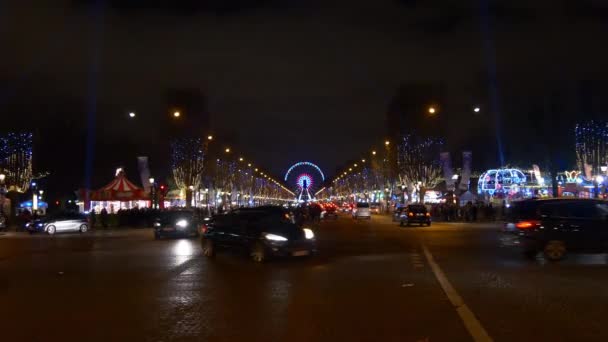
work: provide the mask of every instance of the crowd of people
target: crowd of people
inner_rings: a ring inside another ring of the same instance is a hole
[[[500,207],[496,207],[491,203],[487,204],[478,201],[474,203],[470,201],[463,206],[460,206],[456,204],[449,204],[443,203],[431,206],[430,212],[434,220],[443,221],[463,221],[467,222],[486,221],[494,221],[503,218],[507,208],[504,205]]]

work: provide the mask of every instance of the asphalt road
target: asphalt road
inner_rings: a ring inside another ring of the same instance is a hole
[[[387,217],[376,216],[370,221],[356,221],[343,215],[337,220],[322,223],[316,230],[320,254],[312,258],[273,261],[259,266],[241,255],[221,254],[211,261],[202,257],[198,239],[187,239],[154,241],[151,230],[132,230],[49,236],[14,233],[0,235],[0,340],[8,341],[469,341],[489,338],[498,341],[608,341],[608,257],[604,255],[571,255],[561,263],[546,262],[541,256],[533,262],[522,258],[516,247],[494,224],[435,224],[431,227],[400,228]]]

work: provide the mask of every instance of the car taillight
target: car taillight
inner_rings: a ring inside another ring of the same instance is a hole
[[[430,213],[426,213],[426,216],[429,217],[430,215]]]
[[[202,224],[200,227],[200,232],[201,234],[205,234],[207,232],[208,228],[209,227],[205,224]]]
[[[541,222],[537,220],[529,220],[527,221],[521,221],[515,224],[515,226],[516,228],[525,230],[526,229],[530,229],[540,226]]]
[[[413,212],[409,212],[408,215],[409,216],[413,216]]]

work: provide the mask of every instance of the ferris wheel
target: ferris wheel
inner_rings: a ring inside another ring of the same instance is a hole
[[[319,167],[313,163],[304,161],[293,164],[286,172],[284,179],[287,184],[295,189],[298,195],[298,201],[303,201],[305,202],[314,199],[315,190],[325,181],[325,175]]]

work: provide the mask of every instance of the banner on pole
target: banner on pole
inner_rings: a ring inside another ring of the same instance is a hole
[[[139,156],[141,157],[137,157],[138,167],[140,175],[142,185],[146,193],[150,193],[151,189],[151,185],[149,181],[150,177],[150,173],[148,161],[148,157],[146,156]]]
[[[441,153],[440,154],[440,160],[443,170],[444,177],[446,184],[447,189],[452,191],[455,190],[455,186],[453,176],[453,172],[451,164],[450,153],[448,152],[443,152]]]
[[[462,155],[463,157],[463,165],[459,189],[464,191],[469,189],[469,187],[472,165],[472,152],[470,151],[463,151]]]

